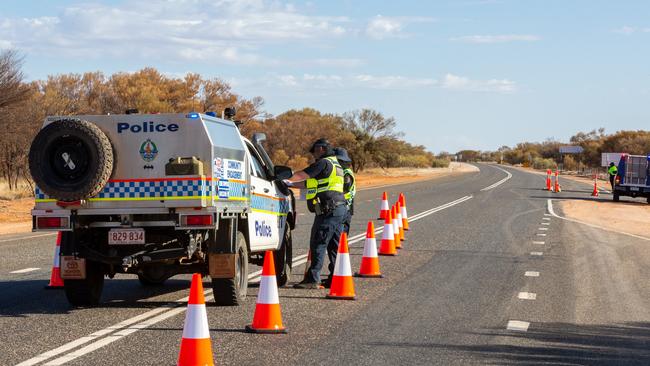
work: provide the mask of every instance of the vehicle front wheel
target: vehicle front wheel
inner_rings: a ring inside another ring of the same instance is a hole
[[[241,304],[246,298],[248,282],[248,254],[245,237],[241,232],[237,232],[237,236],[235,262],[235,278],[212,278],[212,285],[215,304],[219,306],[233,306]]]
[[[286,286],[291,276],[292,270],[292,238],[291,231],[287,226],[280,249],[274,252],[274,258],[277,283],[278,287]]]
[[[93,306],[99,304],[100,301],[104,283],[104,274],[102,266],[100,263],[86,260],[86,278],[81,280],[74,280],[64,279],[64,292],[70,304],[74,306]]]

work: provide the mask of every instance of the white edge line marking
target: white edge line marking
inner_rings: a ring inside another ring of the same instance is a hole
[[[601,230],[615,233],[628,236],[647,241],[650,241],[650,238],[633,234],[615,230],[610,229],[601,227],[596,225],[584,222],[577,220],[564,217],[559,215],[555,213],[553,206],[552,199],[547,199],[547,208],[549,213],[553,216],[560,219],[571,222],[577,223]]]
[[[517,331],[521,331],[526,332],[531,324],[529,322],[513,320],[509,320],[507,324],[507,330]]]
[[[537,271],[526,271],[525,274],[526,277],[539,277],[539,272]]]
[[[52,236],[56,235],[56,233],[48,233],[44,234],[34,235],[23,237],[21,237],[9,239],[4,239],[0,240],[0,243],[6,242],[17,241],[28,239],[37,238],[39,237]]]
[[[508,180],[512,178],[512,174],[506,170],[496,166],[493,166],[493,167],[502,171],[506,173],[507,174],[506,178],[503,179],[489,186],[482,189],[480,190],[483,191],[487,191],[497,187],[502,184],[506,182]]]
[[[38,270],[41,268],[37,267],[35,268],[27,268],[19,270],[17,270],[9,272],[11,274],[19,274],[26,273]]]
[[[45,365],[60,365],[91,352],[144,328],[148,327],[156,323],[178,314],[182,313],[186,308],[181,306],[189,297],[185,297],[174,302],[179,304],[172,304],[168,306],[156,308],[138,316],[126,320],[114,325],[73,341],[24,361],[15,366],[25,366],[34,365],[61,354],[89,342],[94,341],[94,342],[73,352],[60,357],[49,362]],[[466,201],[474,197],[470,195],[412,216],[409,220],[415,221],[424,217]],[[366,233],[361,233],[350,238],[349,244],[355,243],[364,240]],[[295,265],[299,265],[306,262],[307,254],[294,257]],[[261,276],[261,271],[252,272],[248,277],[249,281]],[[383,227],[374,231],[377,233],[383,232]],[[213,291],[209,289],[203,292],[207,295]],[[99,337],[114,333],[107,337],[96,340]],[[209,295],[206,300],[213,297]],[[156,317],[150,318],[155,315]]]

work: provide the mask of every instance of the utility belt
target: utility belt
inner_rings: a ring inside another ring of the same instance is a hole
[[[339,201],[329,200],[322,202],[319,197],[316,197],[310,205],[308,205],[308,208],[313,208],[313,210],[310,209],[310,211],[315,213],[317,216],[326,215],[332,212],[340,206],[347,205],[347,201]]]

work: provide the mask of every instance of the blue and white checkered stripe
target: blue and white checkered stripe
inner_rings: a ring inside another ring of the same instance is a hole
[[[168,180],[166,181],[143,181],[111,182],[107,183],[103,190],[94,198],[101,199],[136,199],[140,198],[145,199],[149,199],[159,197],[165,197],[169,198],[178,197],[192,197],[209,196],[207,180]],[[38,200],[48,199],[48,196],[43,193],[37,186],[35,192],[35,198]]]

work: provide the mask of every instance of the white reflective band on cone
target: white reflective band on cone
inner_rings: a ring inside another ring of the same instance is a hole
[[[396,219],[393,219],[393,234],[399,233],[399,226],[398,219],[394,218]]]
[[[336,260],[335,267],[333,275],[338,276],[352,276],[350,260],[349,253],[338,253]]]
[[[363,257],[368,257],[373,258],[378,256],[377,251],[376,242],[375,238],[366,238],[366,242],[364,246]]]
[[[382,239],[387,239],[385,240],[391,239],[391,241],[394,237],[393,226],[392,224],[385,224],[382,236]]]
[[[402,217],[403,218],[408,219],[407,210],[406,212],[406,207],[401,207],[401,213],[400,213]]]
[[[276,280],[276,276],[262,276],[261,278],[259,287],[260,289],[257,299],[257,304],[279,304],[279,299]]]
[[[386,211],[389,210],[388,202],[386,200],[382,200],[381,209],[382,211]]]
[[[53,267],[58,268],[60,268],[60,247],[57,245],[55,249],[54,257],[53,262]]]
[[[189,339],[203,339],[210,338],[205,304],[188,304],[186,314],[182,338]]]

